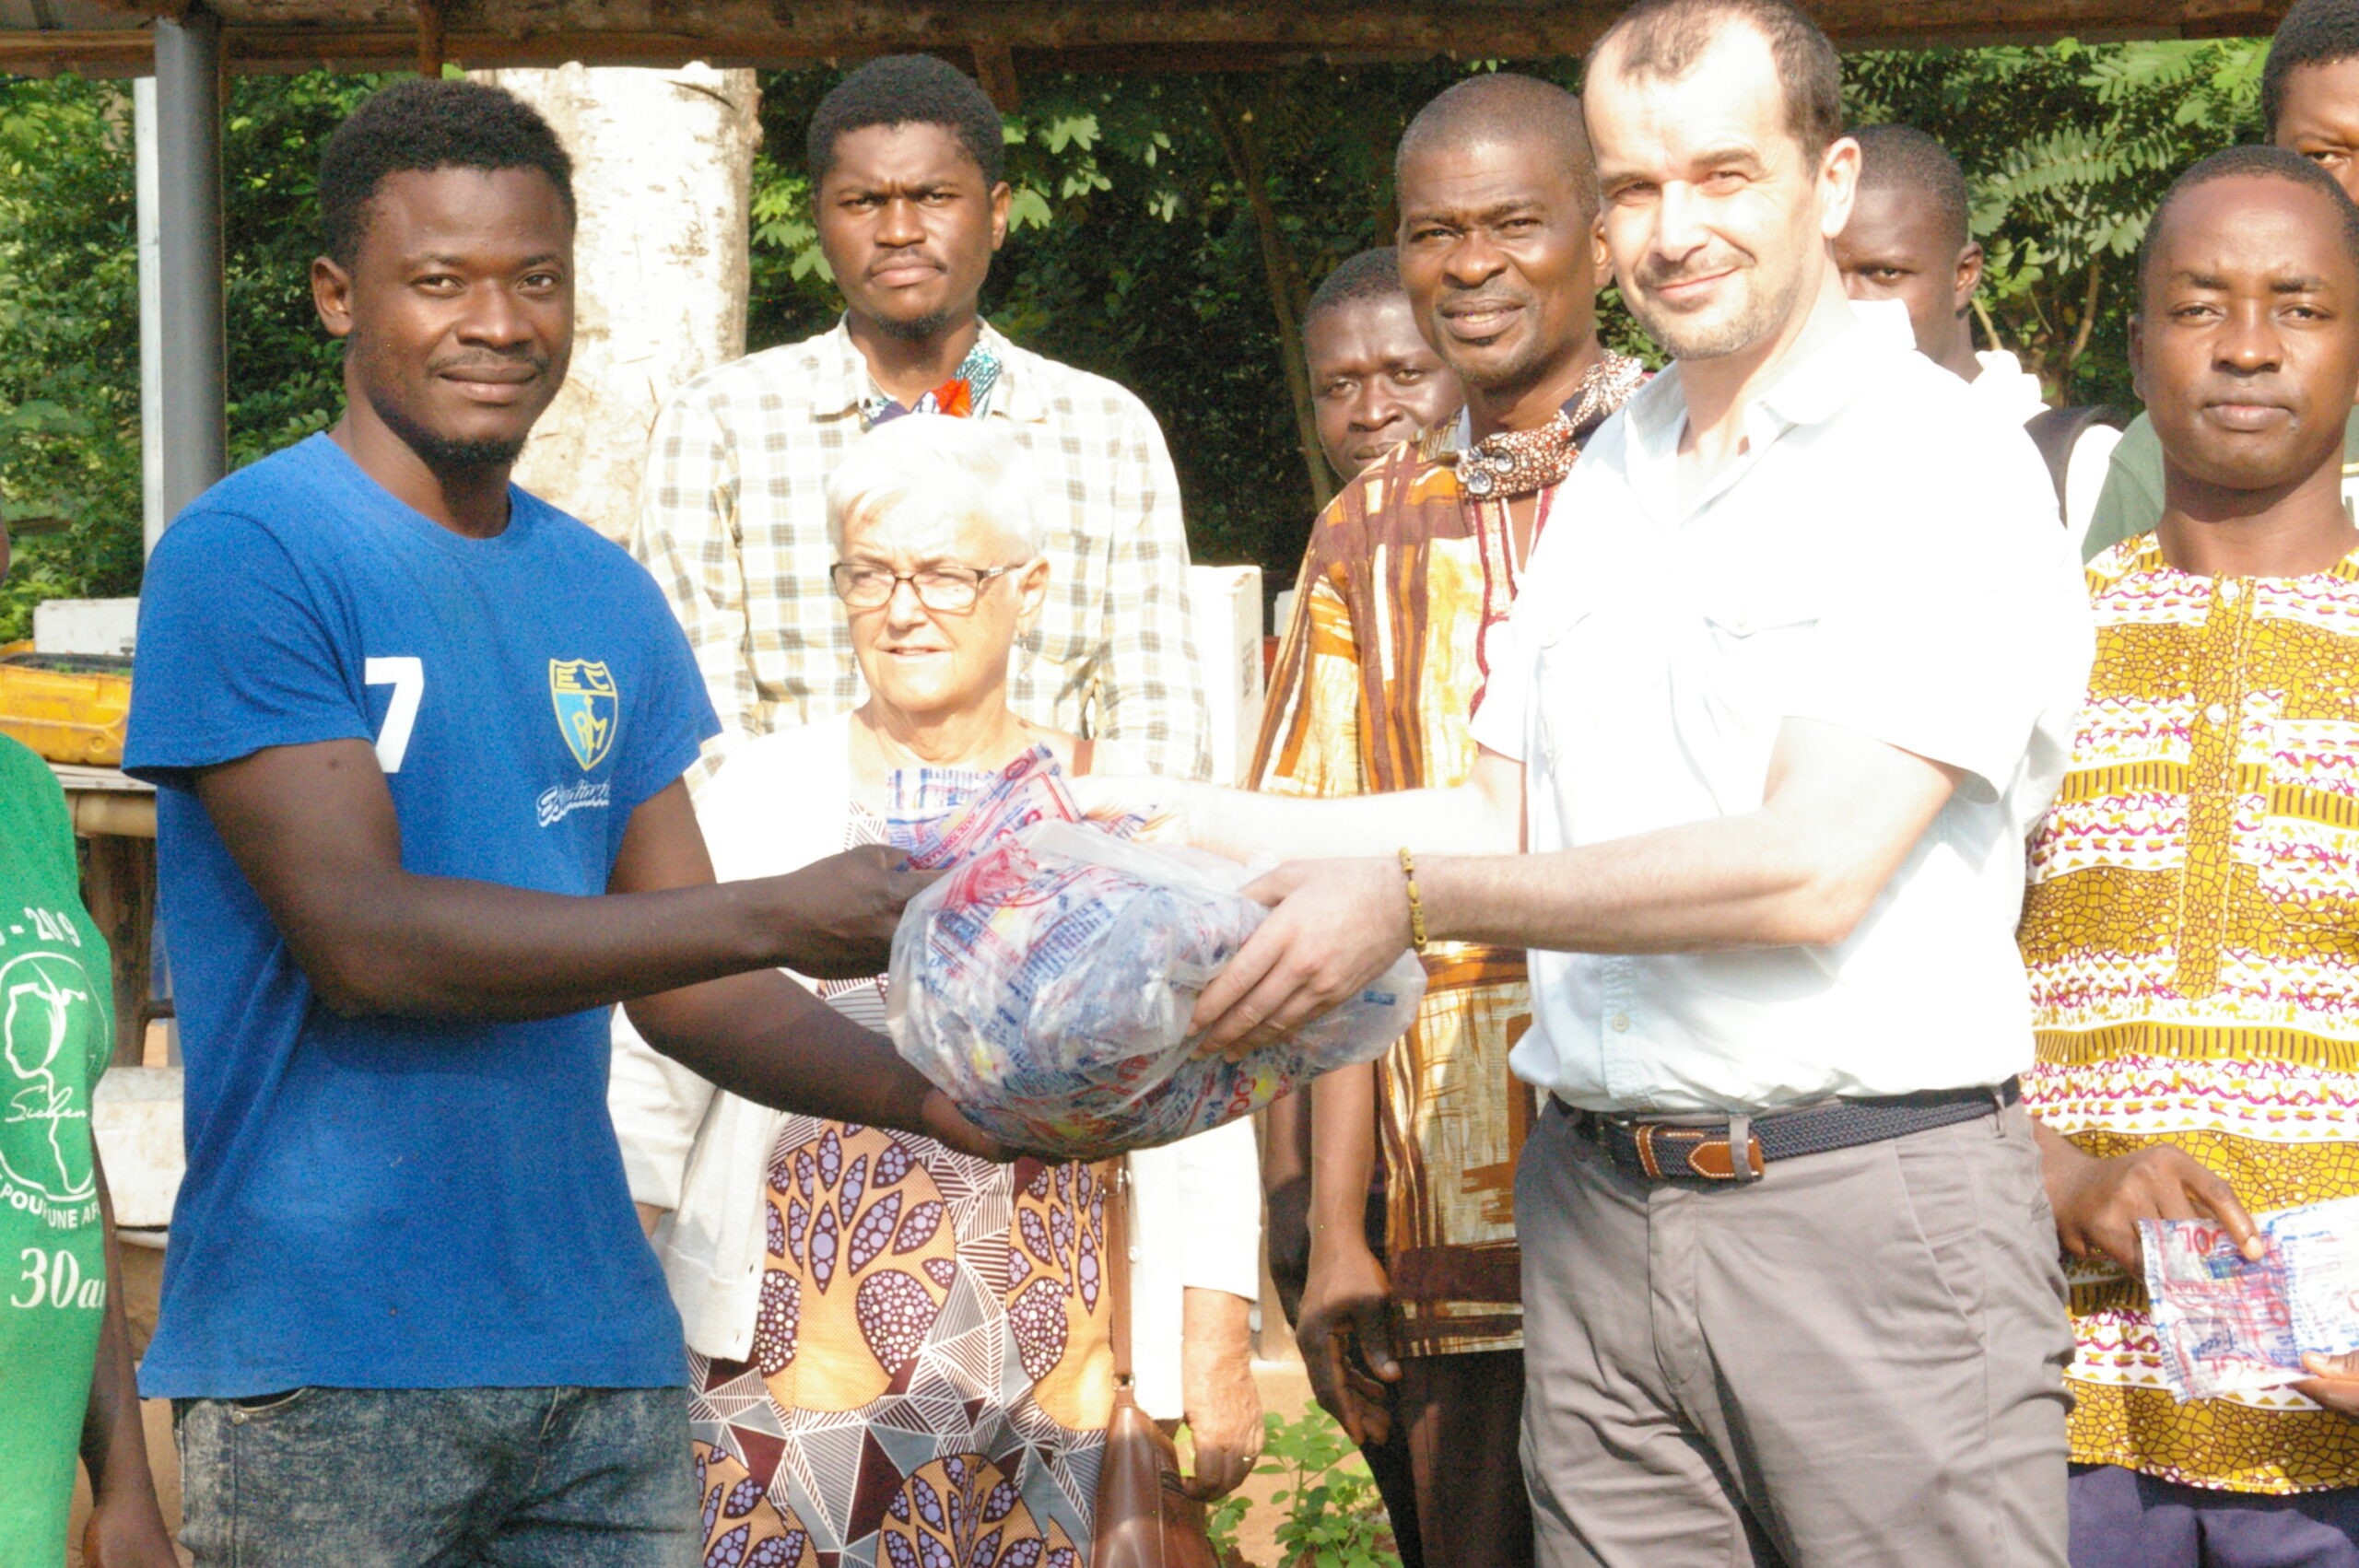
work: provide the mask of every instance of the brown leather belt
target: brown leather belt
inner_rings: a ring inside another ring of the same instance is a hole
[[[1991,1116],[2021,1100],[2020,1081],[2013,1077],[1997,1086],[1879,1098],[1849,1098],[1757,1114],[1627,1117],[1581,1109],[1555,1100],[1574,1129],[1603,1148],[1618,1169],[1636,1178],[1658,1181],[1689,1180],[1745,1183],[1760,1179],[1769,1163],[1864,1145]],[[1732,1152],[1743,1150],[1742,1164]]]

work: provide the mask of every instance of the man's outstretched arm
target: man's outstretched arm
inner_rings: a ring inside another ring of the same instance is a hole
[[[883,848],[835,857],[789,876],[713,885],[684,786],[676,782],[638,807],[627,833],[625,860],[646,857],[646,835],[670,845],[692,838],[702,885],[677,875],[622,896],[573,896],[405,871],[393,804],[371,746],[361,741],[337,741],[266,749],[196,773],[196,793],[231,854],[261,898],[324,1003],[341,1014],[524,1019],[555,1016],[757,968],[782,965],[821,977],[871,975],[884,967],[901,906],[921,881],[892,871],[899,857]]]
[[[1540,857],[1472,857],[1439,860],[1421,876],[1429,932],[1436,937],[1563,952],[1642,954],[1840,943],[1862,920],[1965,776],[1961,771],[1851,730],[1812,720],[1789,720],[1769,759],[1761,807]]]
[[[929,1133],[973,1153],[996,1152],[879,1036],[852,1025],[775,969],[826,976],[871,975],[886,967],[900,907],[922,879],[894,871],[898,856],[881,847],[835,857],[787,876],[717,884],[684,785],[676,781],[634,810],[605,896],[575,896],[405,871],[397,820],[374,750],[364,741],[339,741],[267,749],[196,774],[198,798],[325,1005],[344,1014],[538,1019],[627,1001],[646,1038],[724,1088],[767,1105]]]
[[[1837,726],[1790,720],[1771,758],[1761,808],[1586,847],[1542,854],[1419,857],[1416,868],[1428,937],[1566,952],[1651,953],[1840,942],[1857,927],[1956,787],[1960,771]],[[1250,1045],[1289,1031],[1356,992],[1397,958],[1411,934],[1404,876],[1391,858],[1288,864],[1245,890],[1274,910],[1201,997],[1194,1019],[1212,1048]],[[1471,790],[1503,821],[1504,793],[1522,771],[1505,757],[1484,753]],[[1361,852],[1382,855],[1391,845],[1372,838]]]

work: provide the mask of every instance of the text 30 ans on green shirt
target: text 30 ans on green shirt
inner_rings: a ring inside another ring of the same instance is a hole
[[[74,840],[63,794],[46,765],[17,742],[0,735],[0,1564],[62,1562],[80,1433],[100,1333],[106,1284],[90,1120],[91,1093],[112,1051],[111,971],[106,946],[80,901]]]

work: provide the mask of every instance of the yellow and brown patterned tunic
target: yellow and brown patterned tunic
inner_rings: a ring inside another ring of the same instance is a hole
[[[1266,791],[1329,797],[1460,784],[1470,777],[1477,755],[1470,724],[1520,577],[1505,501],[1463,493],[1443,433],[1393,450],[1344,486],[1315,523],[1273,678],[1251,777]],[[1398,1350],[1413,1355],[1520,1348],[1520,1262],[1513,1224],[1514,1164],[1536,1108],[1532,1091],[1509,1071],[1508,1055],[1532,1022],[1522,951],[1436,942],[1426,958],[1429,987],[1411,1030],[1379,1063],[1379,1132],[1387,1179],[1387,1261],[1402,1323]],[[1641,384],[1637,362],[1609,354],[1591,373],[1597,391],[1575,436],[1583,439]],[[1550,491],[1541,492],[1533,538],[1545,524]]]
[[[2035,838],[2021,943],[2032,982],[2040,1062],[2025,1086],[2035,1113],[2089,1153],[2107,1157],[2168,1141],[2227,1178],[2253,1211],[2359,1195],[2359,554],[2327,572],[2294,579],[2204,579],[2169,568],[2151,533],[2115,546],[2089,566],[2098,649],[2070,769],[2053,811]],[[2270,1494],[2359,1484],[2359,1425],[2285,1390],[2176,1405],[2164,1384],[2143,1287],[2107,1265],[2073,1264],[2072,1457],[2201,1486]]]

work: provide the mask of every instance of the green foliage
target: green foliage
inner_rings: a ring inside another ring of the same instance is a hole
[[[321,329],[310,296],[310,263],[318,252],[315,196],[318,155],[325,136],[386,78],[311,74],[284,78],[239,77],[225,123],[225,234],[229,302],[229,462],[236,468],[331,425],[341,407],[341,350]]]
[[[18,563],[0,594],[0,640],[25,635],[34,602],[67,592],[129,592],[141,565],[137,312],[128,94],[114,86],[62,81],[39,84],[0,82],[0,511],[18,538]]]
[[[2175,174],[2212,150],[2264,137],[2258,107],[2265,40],[2228,40],[2083,46],[2067,39],[2052,46],[1857,54],[1847,60],[1847,100],[1860,121],[1911,123],[1941,136],[1968,173],[1974,232],[1986,250],[1985,284],[1977,307],[1987,336],[2012,351],[2067,401],[2134,404],[2127,367],[2126,325],[2136,250],[2154,207]]]
[[[1400,1568],[1381,1500],[1365,1462],[1340,1427],[1314,1404],[1292,1423],[1273,1412],[1264,1413],[1265,1446],[1256,1474],[1284,1480],[1286,1484],[1271,1494],[1270,1503],[1286,1515],[1274,1532],[1280,1550],[1279,1568]],[[1223,1562],[1237,1562],[1236,1528],[1246,1511],[1240,1499],[1232,1499],[1216,1512],[1213,1545]]]
[[[125,84],[55,81],[0,80],[0,506],[18,537],[19,561],[0,595],[0,639],[26,635],[32,604],[44,598],[136,592],[144,540],[139,439],[139,330],[130,91]],[[240,465],[331,423],[340,404],[340,357],[311,315],[307,268],[316,249],[311,201],[320,142],[376,85],[379,78],[315,75],[236,78],[224,126],[230,462]]]
[[[1207,1510],[1207,1537],[1216,1562],[1226,1566],[1245,1562],[1238,1537],[1243,1521],[1250,1510],[1250,1500],[1233,1492]]]

